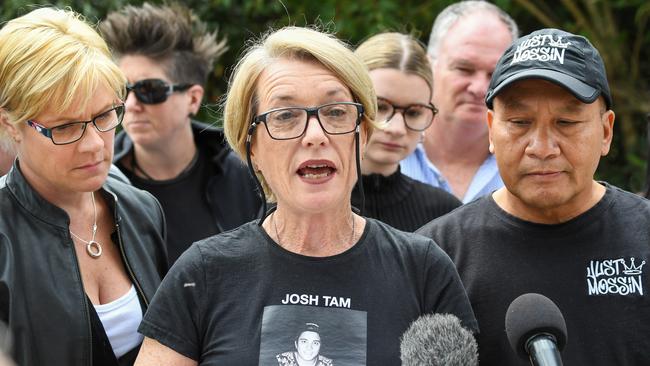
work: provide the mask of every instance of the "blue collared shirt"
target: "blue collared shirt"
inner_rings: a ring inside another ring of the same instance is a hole
[[[449,184],[432,162],[431,163],[427,157],[422,144],[419,144],[413,153],[400,162],[401,172],[406,175],[414,179],[442,189],[453,194],[452,190]],[[474,176],[462,200],[463,203],[468,203],[479,197],[486,195],[500,188],[504,185],[499,173],[495,158],[493,154],[489,154]]]

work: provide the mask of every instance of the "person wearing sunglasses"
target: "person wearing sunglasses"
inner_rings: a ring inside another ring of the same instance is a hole
[[[143,338],[136,331],[144,313],[168,267],[164,241],[166,228],[162,209],[153,196],[110,176],[115,130],[124,119],[125,77],[113,60],[107,45],[95,30],[72,11],[41,8],[6,23],[0,31],[0,139],[18,154],[9,173],[0,179],[0,321],[7,322],[14,338],[13,356],[17,364],[23,366],[49,365],[98,366],[132,365]]]
[[[400,337],[412,321],[424,313],[442,312],[456,314],[470,329],[475,326],[471,308],[450,259],[430,240],[397,230],[382,222],[357,215],[351,208],[351,192],[359,174],[359,155],[372,131],[376,112],[376,97],[367,70],[346,44],[332,36],[309,28],[287,27],[265,35],[242,56],[232,75],[224,112],[225,133],[234,151],[256,172],[264,192],[278,205],[259,220],[195,243],[178,260],[161,285],[139,329],[146,337],[135,365],[277,365],[278,348],[283,349],[288,324],[304,324],[306,315],[313,319],[330,319],[335,325],[327,334],[338,342],[328,343],[327,354],[336,355],[337,364],[372,365],[396,365],[400,363],[399,348]]]
[[[376,35],[371,37],[358,46],[355,52],[368,69],[377,95],[378,112],[376,118],[381,127],[372,134],[368,142],[362,163],[363,183],[365,201],[363,211],[369,217],[373,217],[401,230],[412,232],[434,219],[449,212],[462,204],[457,198],[443,190],[412,179],[401,173],[399,163],[413,152],[420,141],[425,131],[432,123],[437,110],[430,102],[432,91],[432,75],[425,49],[410,35],[390,32]],[[354,189],[352,196],[352,204],[359,208],[362,203],[359,189]]]
[[[226,50],[225,41],[217,41],[215,33],[208,33],[205,26],[186,8],[179,5],[155,6],[146,3],[140,7],[129,6],[108,15],[100,25],[100,31],[113,51],[119,65],[128,78],[124,131],[116,136],[114,162],[125,174],[134,186],[149,191],[160,201],[166,216],[168,228],[167,246],[170,264],[174,262],[191,243],[214,234],[232,229],[256,217],[261,203],[252,192],[255,186],[250,174],[226,145],[222,130],[191,119],[199,110],[204,94],[203,85],[211,72],[214,60]]]

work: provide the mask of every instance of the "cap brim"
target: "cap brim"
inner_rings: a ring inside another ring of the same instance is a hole
[[[589,104],[595,101],[600,95],[600,91],[577,79],[563,73],[548,69],[531,69],[520,72],[509,77],[503,81],[487,96],[486,101],[488,108],[492,109],[495,96],[512,84],[518,81],[528,79],[542,79],[556,84],[563,87],[572,93],[581,102]]]

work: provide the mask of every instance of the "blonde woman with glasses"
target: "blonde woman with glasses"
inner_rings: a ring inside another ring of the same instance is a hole
[[[124,116],[125,78],[112,60],[107,46],[100,36],[74,12],[42,7],[6,23],[0,31],[0,138],[10,142],[17,154],[17,159],[8,174],[0,179],[0,319],[7,322],[14,338],[14,359],[20,366],[53,365],[81,366],[94,365],[132,365],[142,340],[136,329],[167,267],[164,245],[165,224],[161,208],[152,196],[108,177],[112,159],[114,133]]]
[[[363,210],[366,216],[375,218],[401,230],[412,232],[433,219],[449,212],[462,204],[454,196],[442,190],[412,179],[401,173],[399,163],[414,151],[428,127],[433,123],[438,109],[430,102],[433,88],[433,79],[426,52],[417,40],[406,34],[394,33],[382,33],[369,38],[359,46],[355,52],[368,69],[376,92],[378,106],[377,121],[381,126],[369,139],[361,166],[365,199]],[[353,205],[359,207],[362,203],[359,189],[354,190],[352,196]]]
[[[354,213],[350,204],[351,191],[357,180],[359,155],[372,131],[376,110],[376,98],[366,68],[343,42],[330,35],[306,28],[288,27],[268,34],[248,49],[234,71],[224,111],[225,133],[234,151],[257,173],[265,192],[278,205],[260,220],[196,243],[181,256],[161,285],[140,327],[146,337],[136,365],[278,365],[277,355],[286,352],[287,341],[295,338],[295,325],[314,319],[327,331],[327,339],[338,339],[317,350],[343,364],[399,365],[399,338],[412,321],[424,313],[440,312],[456,314],[467,327],[475,327],[472,311],[451,261],[433,242]]]

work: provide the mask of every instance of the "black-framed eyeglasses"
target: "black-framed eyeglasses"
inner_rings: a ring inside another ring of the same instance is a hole
[[[126,84],[127,96],[128,99],[128,93],[133,92],[138,100],[139,101],[144,104],[157,104],[165,102],[172,93],[187,90],[194,84],[187,84],[189,83],[173,85],[161,79],[145,79],[137,81],[133,84]]]
[[[352,133],[360,123],[364,110],[361,104],[353,102],[336,102],[314,107],[290,107],[273,109],[255,117],[252,122],[254,127],[263,122],[270,137],[276,140],[285,140],[298,138],[304,134],[311,116],[315,116],[323,130],[330,135],[338,135]]]
[[[428,128],[431,124],[435,115],[438,111],[433,104],[422,104],[418,103],[405,106],[396,105],[384,98],[378,96],[378,106],[377,121],[387,123],[391,121],[397,111],[401,112],[406,127],[411,130],[416,131],[422,131]]]
[[[97,130],[101,132],[107,132],[116,128],[122,121],[124,116],[125,110],[124,104],[120,104],[95,116],[92,120],[86,121],[78,121],[67,123],[50,128],[44,126],[33,120],[27,120],[26,123],[44,136],[50,138],[55,145],[63,145],[73,143],[81,139],[84,134],[88,124],[92,123]]]

